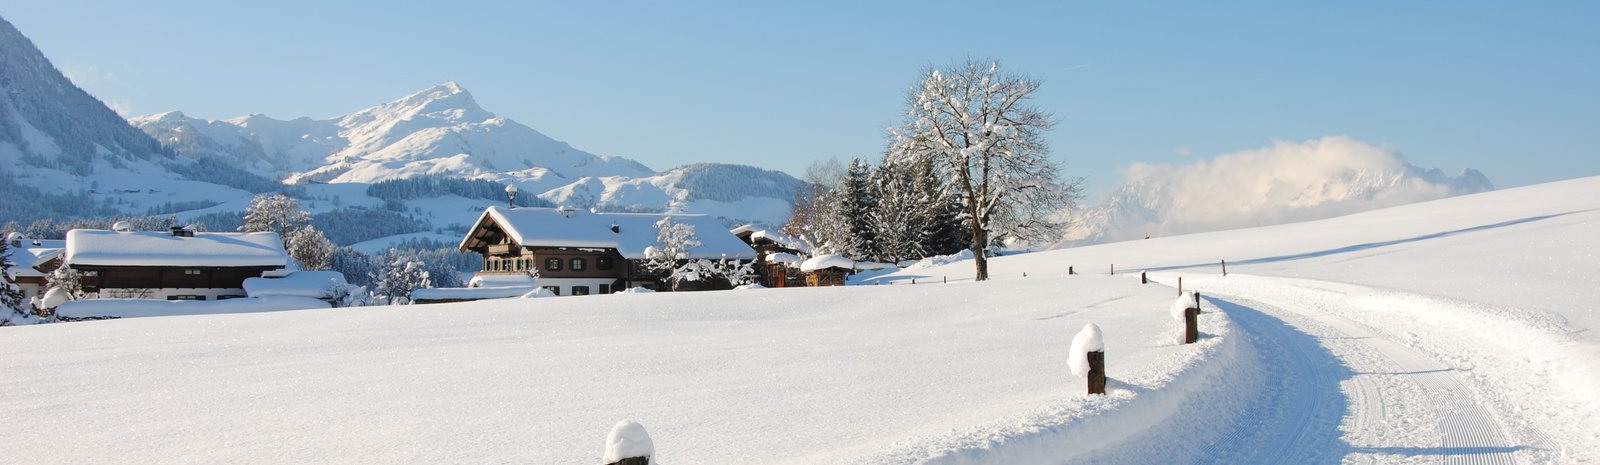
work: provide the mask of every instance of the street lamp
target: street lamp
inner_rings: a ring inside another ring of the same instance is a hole
[[[505,189],[507,195],[508,201],[508,207],[514,208],[514,200],[518,191],[517,187],[513,184],[508,184]]]

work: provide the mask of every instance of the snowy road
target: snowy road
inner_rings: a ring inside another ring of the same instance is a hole
[[[1352,312],[1346,297],[1353,286],[1240,276],[1204,281],[1209,307],[1226,312],[1250,337],[1267,370],[1261,401],[1237,417],[1209,460],[1219,463],[1426,463],[1475,464],[1547,463],[1561,459],[1545,445],[1539,431],[1524,429],[1520,435],[1507,430],[1499,414],[1484,407],[1506,404],[1466,373],[1472,369],[1435,358],[1392,335],[1340,316]]]

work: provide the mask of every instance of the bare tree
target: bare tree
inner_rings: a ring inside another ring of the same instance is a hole
[[[1050,115],[1028,104],[1041,82],[1027,77],[1000,74],[998,62],[969,61],[945,70],[929,68],[920,84],[909,93],[905,125],[893,130],[892,154],[905,157],[927,156],[938,166],[946,185],[963,205],[964,224],[971,230],[971,249],[974,254],[977,280],[988,279],[986,253],[993,244],[1058,240],[1066,225],[1059,213],[1073,205],[1080,180],[1060,181],[1060,166],[1051,159],[1042,134],[1053,126]]]

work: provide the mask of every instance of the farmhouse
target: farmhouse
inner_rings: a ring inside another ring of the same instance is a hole
[[[271,232],[245,233],[223,233],[197,232],[174,227],[170,232],[89,230],[80,228],[67,232],[64,265],[83,273],[83,292],[97,298],[130,298],[180,300],[215,300],[246,296],[243,282],[249,278],[261,276],[263,272],[284,268],[290,261],[278,235]]]
[[[5,238],[8,248],[7,254],[13,266],[3,278],[16,285],[23,292],[23,301],[27,302],[42,295],[47,287],[47,276],[60,265],[60,257],[65,246],[64,241],[56,240],[27,240],[22,234],[13,232]]]
[[[477,252],[483,256],[484,266],[477,276],[483,278],[496,275],[537,274],[539,285],[559,295],[605,294],[637,286],[662,291],[662,275],[645,268],[646,249],[656,244],[658,233],[656,223],[664,217],[670,217],[672,222],[692,226],[701,245],[688,251],[688,259],[707,259],[754,260],[757,254],[715,219],[704,215],[666,214],[602,213],[563,208],[504,208],[491,205],[480,217],[459,246],[459,250]]]

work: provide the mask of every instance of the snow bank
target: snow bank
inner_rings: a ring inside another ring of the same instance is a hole
[[[905,270],[911,271],[946,265],[957,262],[973,259],[973,252],[969,249],[965,249],[955,254],[935,256],[925,258],[905,267]]]
[[[518,297],[533,291],[542,289],[529,286],[498,286],[496,287],[449,288],[426,288],[412,290],[411,297],[413,301],[420,300],[438,301],[443,300],[474,300],[504,298]]]
[[[768,288],[758,283],[751,283],[749,284],[745,284],[734,287],[735,290],[746,290],[763,289]]]
[[[266,312],[294,310],[331,308],[330,304],[314,298],[289,296],[271,296],[267,297],[251,297],[209,301],[189,301],[177,300],[171,301],[140,299],[89,299],[66,302],[55,308],[57,316],[64,319],[130,318],[141,317]]]
[[[1101,329],[1093,323],[1088,323],[1073,339],[1070,352],[1069,364],[1071,371],[1075,376],[1082,377],[1087,376],[1090,370],[1087,353],[1106,350]]]
[[[334,288],[348,285],[342,273],[335,271],[295,271],[276,278],[248,278],[244,280],[243,285],[246,294],[251,297],[284,296],[295,296],[321,299],[330,297]]]
[[[557,295],[549,289],[541,287],[537,287],[522,294],[520,297],[525,299],[549,297],[556,297]]]
[[[655,449],[651,438],[643,426],[635,421],[625,420],[615,425],[608,435],[602,462],[607,464],[634,457],[645,457],[648,462],[654,462]]]
[[[537,285],[536,280],[530,275],[523,273],[508,273],[506,274],[479,274],[470,279],[467,287],[508,287],[515,286],[532,287]]]
[[[626,289],[615,292],[615,294],[646,294],[655,293],[656,291],[643,287],[634,287]]]

